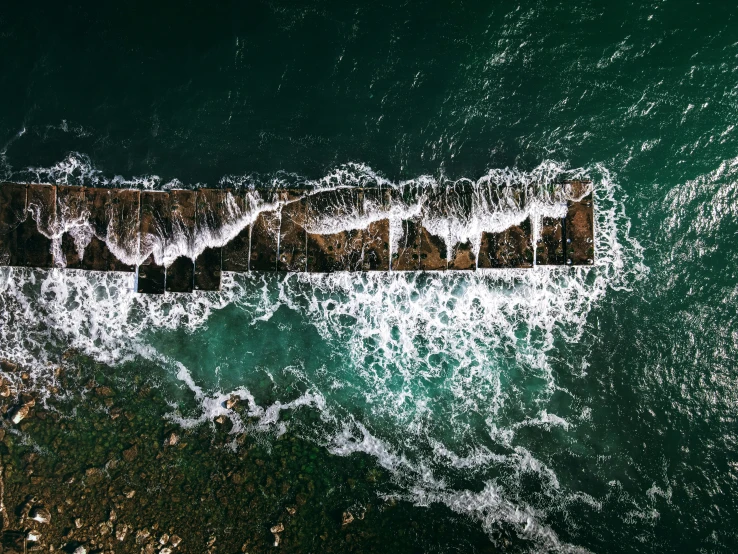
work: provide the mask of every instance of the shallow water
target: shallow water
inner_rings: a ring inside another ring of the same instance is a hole
[[[596,258],[594,267],[447,274],[225,275],[223,292],[153,298],[134,295],[131,276],[0,268],[0,354],[30,371],[34,394],[92,446],[105,434],[72,408],[86,381],[53,376],[64,352],[75,349],[65,372],[110,379],[117,404],[138,412],[125,439],[144,429],[161,441],[173,429],[195,434],[177,462],[193,467],[193,488],[210,479],[209,469],[196,470],[210,447],[235,472],[244,463],[237,437],[260,444],[266,469],[300,473],[287,454],[270,446],[292,439],[320,458],[311,473],[327,496],[325,517],[300,521],[300,534],[284,531],[283,549],[316,550],[321,532],[336,551],[342,533],[355,533],[351,549],[468,551],[731,552],[736,549],[736,406],[738,170],[734,117],[737,106],[735,9],[725,3],[601,2],[558,7],[534,1],[510,7],[323,3],[302,6],[275,1],[244,6],[128,9],[109,6],[9,9],[0,22],[0,50],[10,53],[5,87],[0,87],[0,173],[4,180],[153,188],[210,186],[357,185],[367,181],[444,188],[459,180],[519,183],[588,175],[594,182]],[[260,551],[271,547],[275,510],[284,511],[285,495],[239,511],[239,501],[225,516],[204,505],[197,515],[215,536]],[[400,507],[398,528],[388,528],[379,508],[343,527],[343,511],[392,503]],[[32,421],[25,444],[45,445],[48,420]],[[144,381],[157,392],[150,404],[132,401]],[[6,466],[23,445],[6,419],[10,443]],[[253,520],[243,535],[225,529],[228,518]],[[118,450],[102,446],[95,463],[104,465]],[[178,548],[204,552],[196,536]],[[241,398],[238,411],[223,406],[233,394]],[[149,477],[150,498],[163,496]],[[229,423],[210,423],[223,414]]]

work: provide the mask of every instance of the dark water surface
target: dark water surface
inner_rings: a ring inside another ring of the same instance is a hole
[[[593,268],[465,275],[226,276],[223,293],[152,299],[130,293],[130,277],[0,268],[0,356],[21,365],[3,370],[6,380],[33,393],[37,407],[20,427],[5,417],[3,446],[9,526],[16,526],[25,494],[54,490],[74,498],[64,511],[53,510],[54,546],[95,543],[101,549],[108,539],[99,526],[114,504],[135,529],[114,551],[137,552],[135,528],[176,529],[184,552],[274,551],[271,527],[283,521],[280,548],[292,551],[734,552],[738,547],[738,426],[738,284],[738,14],[731,2],[385,2],[33,3],[0,6],[0,172],[2,180],[141,187],[247,186],[303,181],[353,184],[362,180],[416,181],[441,186],[458,179],[518,182],[575,173],[594,179],[598,261]],[[189,445],[175,451],[160,446],[175,431]],[[115,391],[111,407],[94,391],[103,383]],[[85,512],[84,536],[64,535]],[[232,394],[241,397],[238,410],[222,406]],[[134,462],[120,457],[140,440]],[[131,414],[110,419],[112,405]],[[126,486],[139,491],[123,501]]]

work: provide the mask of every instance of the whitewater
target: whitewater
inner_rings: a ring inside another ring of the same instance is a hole
[[[561,483],[554,469],[536,457],[535,445],[518,438],[532,427],[567,436],[587,417],[591,407],[583,406],[579,420],[560,417],[551,401],[560,389],[549,358],[559,340],[574,343],[586,340],[588,313],[610,290],[626,290],[647,273],[639,243],[631,236],[624,195],[615,176],[601,164],[575,169],[547,161],[531,171],[490,170],[481,178],[450,179],[427,176],[392,184],[363,164],[348,164],[315,181],[291,175],[224,177],[219,184],[236,188],[306,186],[319,190],[376,183],[420,191],[434,187],[551,183],[563,178],[591,177],[595,204],[596,261],[593,267],[479,271],[475,274],[453,273],[225,274],[221,292],[150,297],[133,293],[132,275],[0,268],[0,358],[14,359],[32,370],[33,381],[43,399],[55,389],[54,367],[63,351],[70,348],[111,366],[143,358],[164,367],[164,377],[187,389],[200,408],[183,414],[174,401],[167,418],[185,428],[205,424],[222,415],[233,420],[232,436],[245,431],[281,434],[289,428],[340,457],[362,451],[391,473],[398,489],[376,493],[409,501],[419,506],[437,502],[479,521],[492,537],[499,521],[512,526],[520,536],[547,550],[573,552],[582,550],[560,540],[546,522],[552,514],[564,514],[579,502],[597,509],[603,500]],[[157,177],[107,178],[76,153],[51,168],[19,171],[14,178],[46,183],[167,189],[184,187],[179,181],[163,183]],[[324,361],[289,352],[282,367],[259,369],[252,364],[258,357],[242,345],[276,319],[279,333],[295,334],[306,328],[320,340]],[[157,344],[156,335],[166,329],[183,331],[196,345],[223,312],[229,312],[229,340],[236,344],[228,361],[215,353],[210,368],[193,367],[195,360]],[[434,224],[458,241],[479,232],[479,217],[462,222],[452,214]],[[276,388],[278,400],[262,405],[250,389],[251,373],[266,372]],[[532,498],[521,490],[526,474],[535,474],[545,485],[544,494]],[[245,421],[225,404],[234,394],[244,401],[256,423]],[[517,222],[542,208],[539,199],[531,198],[509,216]],[[233,228],[205,241],[208,245],[235,234],[254,217],[235,218]],[[571,372],[587,372],[586,359],[569,362]],[[340,229],[367,222],[345,217]],[[392,217],[396,221],[418,208],[411,206]],[[300,418],[306,410],[316,413],[318,418]],[[296,413],[287,423],[282,416],[287,411]]]

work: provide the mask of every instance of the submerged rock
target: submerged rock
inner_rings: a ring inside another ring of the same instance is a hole
[[[147,529],[149,528],[145,528],[138,531],[137,531],[135,540],[136,544],[140,545],[146,542],[150,536],[150,531]]]
[[[4,372],[14,372],[18,370],[18,364],[14,363],[9,360],[5,359],[1,359],[3,360],[0,360],[0,369]]]
[[[177,535],[172,535],[170,539],[171,546],[175,548],[182,542],[182,538]]]
[[[40,506],[36,506],[31,510],[29,515],[31,519],[41,523],[49,524],[51,517],[49,510],[46,509]]]
[[[124,524],[118,524],[120,525],[116,526],[115,535],[118,541],[124,541],[130,529],[128,525]]]
[[[107,386],[100,386],[95,389],[96,394],[101,397],[112,397],[114,394],[111,388]]]
[[[128,462],[132,462],[138,455],[138,449],[137,445],[133,445],[132,447],[128,449],[123,452],[123,458]]]
[[[14,424],[18,424],[27,417],[30,411],[30,406],[23,404],[16,409],[13,413],[11,419]]]
[[[89,484],[94,484],[98,483],[103,480],[104,475],[103,471],[98,468],[94,467],[86,470],[85,474]]]

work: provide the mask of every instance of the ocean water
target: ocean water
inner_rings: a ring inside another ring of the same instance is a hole
[[[28,5],[0,7],[0,48],[4,68],[0,93],[0,179],[7,181],[164,189],[201,187],[350,186],[371,182],[410,187],[546,182],[577,175],[593,179],[597,257],[593,267],[452,273],[292,275],[225,274],[222,292],[153,298],[135,295],[131,275],[0,268],[0,354],[30,374],[4,370],[4,378],[54,416],[20,428],[4,417],[8,445],[0,450],[6,470],[34,452],[47,459],[75,437],[69,458],[108,461],[120,442],[97,422],[89,376],[116,389],[115,402],[131,414],[121,436],[179,433],[199,448],[166,468],[190,468],[192,491],[210,485],[213,458],[237,474],[252,440],[266,468],[292,484],[311,474],[306,506],[326,517],[301,520],[294,537],[288,521],[276,548],[272,528],[293,498],[256,483],[252,504],[232,502],[226,516],[182,487],[187,507],[165,503],[159,513],[191,512],[217,541],[207,546],[181,532],[185,552],[289,551],[520,552],[733,552],[738,548],[737,360],[738,336],[738,134],[738,37],[736,8],[725,2],[523,2],[505,6],[471,2],[386,3],[293,2]],[[141,526],[154,525],[148,507],[175,493],[151,476],[142,479]],[[22,481],[9,480],[7,493],[22,498]],[[280,447],[287,439],[303,446],[300,455]],[[129,537],[116,551],[141,551]],[[70,480],[69,467],[44,477]],[[53,517],[74,528],[71,511]],[[157,391],[142,402],[141,389]],[[225,405],[238,396],[238,409]]]

